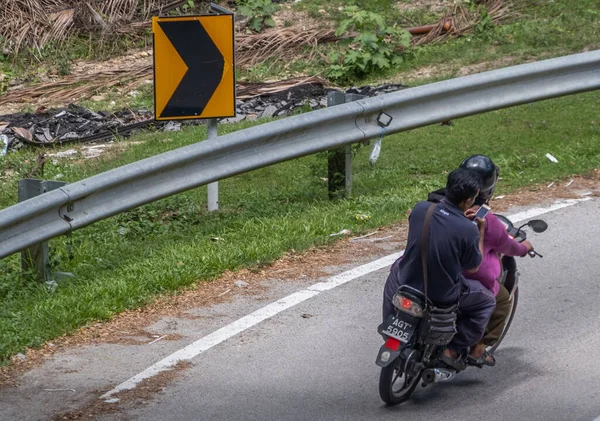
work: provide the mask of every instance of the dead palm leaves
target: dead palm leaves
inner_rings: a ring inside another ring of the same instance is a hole
[[[511,1],[503,0],[485,0],[479,9],[473,10],[465,5],[459,4],[454,6],[450,12],[435,25],[431,31],[424,35],[413,37],[412,41],[412,45],[417,46],[435,42],[441,42],[453,37],[457,37],[472,32],[482,21],[486,15],[490,22],[496,25],[504,23],[517,15]],[[483,13],[481,7],[485,7],[485,14]]]
[[[60,16],[53,13],[48,13],[49,10],[58,11],[58,9],[64,6],[64,2],[57,0],[0,0],[0,18],[2,22],[0,29],[0,35],[5,41],[4,48],[14,51],[18,51],[22,45],[35,48],[41,48],[43,40],[48,38],[47,32],[54,32],[56,39],[63,39],[66,35],[66,31],[60,31],[59,28],[64,25],[64,20]],[[58,23],[54,28],[54,22]]]
[[[29,87],[16,90],[10,90],[0,97],[0,105],[15,103],[24,103],[53,104],[68,101],[76,101],[96,95],[100,91],[119,85],[122,91],[126,92],[152,78],[153,70],[150,56],[146,61],[137,65],[123,67],[121,63],[115,65],[112,69],[86,74],[72,74],[57,81],[43,83]],[[252,34],[248,35],[240,34],[236,36],[236,66],[240,68],[248,68],[271,57],[286,58],[297,54],[299,50],[303,48],[314,49],[318,44],[336,39],[334,30],[315,28],[309,29],[285,28],[266,33]]]
[[[239,66],[248,67],[260,62],[264,62],[267,58],[276,57],[282,59],[296,53],[303,48],[308,48],[314,51],[318,44],[331,41],[338,38],[335,35],[335,30],[330,29],[316,28],[302,29],[290,27],[256,34],[238,34],[236,37],[236,61]]]
[[[152,77],[152,66],[148,65],[143,67],[133,68],[132,67],[103,71],[91,74],[81,75],[70,75],[58,81],[43,83],[30,87],[8,92],[0,97],[0,105],[12,103],[36,103],[48,105],[68,101],[77,101],[89,97],[99,91],[107,89],[117,85],[128,85],[132,87]]]
[[[0,34],[10,40],[13,50],[23,45],[33,45],[38,48],[50,42],[64,40],[68,33],[86,25],[93,30],[109,31],[114,34],[133,29],[148,28],[150,16],[160,14],[180,6],[187,0],[106,0],[102,1],[50,0],[0,0],[0,17],[10,15],[10,19],[0,29]],[[0,97],[0,105],[18,102],[37,102],[49,104],[86,98],[117,85],[125,92],[152,78],[151,58],[146,61],[126,67],[119,65],[91,74],[72,75],[60,80],[8,92]],[[288,27],[256,34],[237,33],[236,38],[236,65],[245,69],[274,57],[280,60],[297,58],[299,54],[310,60],[317,45],[338,40],[333,29],[314,27],[310,28]],[[493,25],[503,23],[516,15],[512,2],[508,0],[485,0],[486,14],[463,5],[457,5],[425,34],[413,36],[412,45],[417,46],[433,42],[438,42],[473,31],[481,22],[485,15]],[[54,10],[51,14],[39,9]],[[6,37],[7,31],[11,33],[12,38]]]
[[[0,18],[2,22],[0,29],[0,36],[4,41],[3,48],[12,53],[17,53],[25,48],[39,50],[51,43],[61,43],[70,36],[83,32],[88,33],[98,33],[102,36],[119,33],[136,31],[142,28],[147,29],[149,17],[181,6],[187,0],[40,0],[0,0]]]

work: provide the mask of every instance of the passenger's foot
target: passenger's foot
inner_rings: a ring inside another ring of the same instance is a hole
[[[462,360],[456,351],[451,349],[447,348],[442,353],[441,359],[444,363],[457,370],[460,371],[464,370],[466,368],[466,364]]]
[[[472,350],[470,355],[467,360],[468,364],[479,367],[488,366],[493,367],[496,363],[496,361],[493,355],[492,355],[486,351],[486,345],[481,343],[475,346]]]
[[[447,348],[443,350],[443,355],[452,359],[456,359],[458,356],[457,352],[449,348]]]

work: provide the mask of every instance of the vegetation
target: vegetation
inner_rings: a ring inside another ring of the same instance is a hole
[[[600,48],[600,14],[597,0],[581,0],[574,2],[565,0],[547,1],[542,0],[506,1],[517,15],[498,25],[487,14],[487,8],[472,0],[460,4],[467,4],[481,16],[477,25],[462,36],[442,42],[406,47],[406,35],[400,28],[437,23],[449,12],[448,8],[429,8],[407,0],[384,0],[375,2],[363,0],[305,0],[292,4],[282,3],[282,13],[306,13],[311,20],[299,19],[301,24],[287,17],[283,26],[332,26],[349,38],[336,44],[322,42],[314,50],[298,51],[295,58],[283,60],[275,56],[251,67],[238,69],[238,78],[254,81],[270,80],[302,75],[326,75],[335,83],[345,85],[384,82],[413,83],[415,73],[422,82],[424,74],[434,80],[451,77],[470,71],[479,71],[596,48]],[[91,24],[85,31],[68,16],[67,0],[6,1],[11,6],[0,10],[8,14],[17,4],[39,5],[31,12],[34,31],[24,32],[15,28],[29,28],[17,19],[7,20],[0,31],[0,95],[10,86],[23,83],[37,83],[69,73],[76,60],[105,58],[120,54],[127,50],[151,47],[152,37],[147,20],[156,7],[174,3],[169,0],[153,0],[144,2],[135,13],[123,13],[124,8],[110,7],[126,0],[97,3],[108,9],[99,10],[112,30],[107,32],[92,24],[88,15],[83,21]],[[56,14],[53,23],[67,25],[64,31],[51,31],[54,37],[45,37],[47,44],[24,43],[17,54],[11,36],[28,41],[33,33],[45,34],[46,26],[40,22],[41,5],[50,2],[65,12],[62,22]],[[250,21],[251,26],[265,30],[276,6],[266,0],[248,0],[239,4],[237,12],[256,16],[257,23]],[[201,1],[182,0],[178,8],[163,12],[167,14],[198,13],[201,9]],[[118,107],[129,104],[121,93],[101,92]],[[97,109],[106,107],[106,103],[93,105]],[[477,65],[476,70],[468,70],[471,65]],[[149,93],[144,99],[151,101],[152,97]],[[84,7],[85,3],[77,3],[76,7]]]
[[[18,255],[0,261],[0,362],[6,362],[11,355],[96,320],[108,319],[124,309],[139,307],[161,294],[169,294],[219,276],[223,271],[265,265],[292,249],[299,251],[331,242],[330,234],[347,228],[357,233],[404,220],[407,208],[444,182],[445,173],[470,153],[488,153],[503,168],[499,194],[538,182],[547,182],[596,168],[600,154],[599,92],[532,104],[455,121],[453,126],[434,126],[383,138],[382,156],[373,168],[368,163],[369,148],[358,148],[354,168],[353,196],[344,200],[328,201],[325,154],[302,158],[222,181],[219,213],[206,213],[206,188],[199,188],[128,212],[50,242],[53,269],[73,273],[76,278],[59,281],[56,288],[40,284],[21,274]],[[482,7],[477,25],[463,37],[417,47],[409,45],[404,28],[438,22],[447,11],[412,7],[409,0],[304,0],[290,6],[293,11],[307,13],[314,21],[333,25],[345,40],[337,44],[325,44],[299,55],[295,60],[269,59],[237,74],[254,81],[304,74],[325,74],[340,84],[393,82],[416,84],[528,61],[600,48],[600,13],[597,0],[526,0],[514,3],[520,17],[497,26]],[[173,4],[172,0],[149,0],[131,16],[116,7],[124,1],[94,2],[102,7],[100,15],[119,37],[85,36],[71,25],[68,14],[54,16],[53,25],[68,25],[45,44],[24,43],[18,53],[8,37],[16,35],[25,41],[29,39],[20,19],[4,20],[0,38],[0,96],[16,78],[37,83],[49,75],[68,74],[75,60],[111,56],[133,48],[151,46],[149,27],[131,25],[137,19],[146,19],[157,4]],[[194,143],[206,136],[203,127],[193,127],[177,133],[146,133],[118,143],[111,151],[98,160],[47,159],[44,178],[73,182],[134,161]],[[18,180],[32,168],[39,150],[26,149],[0,158],[0,209],[16,203]],[[65,0],[0,0],[0,15],[19,5],[33,9],[32,27],[45,28],[47,21],[36,6],[84,4]],[[145,85],[133,100],[115,90],[106,94],[105,102],[84,104],[105,109],[113,99],[120,106],[151,108],[152,86]],[[265,0],[247,0],[238,11],[257,19],[249,24],[255,30],[266,30],[274,11]],[[174,13],[196,13],[201,2],[185,0]],[[258,123],[246,122],[219,127],[222,134]],[[558,164],[547,160],[546,152],[558,157]],[[81,20],[92,24],[90,14]],[[481,6],[469,0],[471,9]],[[356,214],[371,217],[357,220]]]
[[[361,10],[356,6],[349,6],[344,11],[346,19],[342,20],[337,29],[336,36],[347,34],[357,33],[341,52],[331,52],[330,57],[333,63],[329,69],[328,76],[335,81],[346,82],[362,78],[366,75],[371,75],[390,68],[402,62],[401,51],[410,45],[410,33],[396,26],[388,26],[383,17],[377,13]]]
[[[345,200],[329,201],[327,195],[327,166],[323,154],[298,159],[222,181],[220,187],[221,212],[206,213],[206,188],[199,188],[134,210],[74,232],[71,238],[58,238],[50,242],[53,269],[73,273],[76,278],[60,281],[55,289],[21,277],[18,256],[0,261],[0,358],[5,361],[13,354],[96,320],[106,319],[127,308],[134,308],[152,300],[156,295],[174,293],[178,290],[217,277],[226,270],[266,265],[292,249],[299,251],[331,242],[330,234],[347,228],[357,233],[404,220],[406,210],[432,190],[444,184],[445,171],[452,169],[468,154],[489,153],[503,170],[498,195],[534,183],[553,181],[576,173],[581,174],[597,167],[600,154],[600,127],[597,115],[600,94],[596,92],[532,104],[455,121],[452,126],[433,126],[383,138],[382,154],[374,168],[368,162],[369,148],[360,148],[355,159],[353,196]],[[196,142],[205,136],[204,128],[197,127],[178,133],[149,133],[135,137],[123,152],[114,152],[97,160],[48,160],[45,178],[75,181],[144,158]],[[0,162],[0,208],[16,203],[16,183],[34,162],[36,151],[28,150],[7,155]],[[248,127],[250,123],[221,126],[221,134]],[[552,163],[545,156],[547,152],[554,155],[559,163]],[[357,220],[356,214],[368,215],[371,219]]]
[[[259,32],[268,27],[275,27],[275,22],[273,19],[273,14],[279,10],[279,6],[270,0],[243,0],[237,8],[238,13],[248,18],[248,27],[255,32]]]

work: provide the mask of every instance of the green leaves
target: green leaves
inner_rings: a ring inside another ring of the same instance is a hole
[[[272,17],[275,12],[279,10],[279,6],[270,0],[245,0],[240,3],[237,9],[238,13],[249,18],[248,27],[255,32],[260,32],[267,27],[275,27],[275,22]]]
[[[354,79],[360,79],[368,74],[389,69],[392,65],[401,63],[403,50],[410,46],[411,37],[408,32],[395,26],[387,26],[384,17],[379,14],[360,9],[356,6],[349,6],[344,9],[345,19],[341,22],[336,31],[336,36],[348,35],[352,37],[346,44],[346,48],[344,52],[330,56],[331,64],[329,68],[328,77],[333,80],[340,82],[348,82]]]
[[[390,67],[390,60],[387,59],[383,54],[379,53],[378,53],[373,56],[371,60],[372,60],[373,65],[382,69],[386,69]]]
[[[401,45],[406,48],[410,47],[411,39],[411,35],[408,31],[404,30],[400,29],[402,30],[396,30],[395,33],[398,38],[400,45]]]
[[[346,20],[342,21],[336,30],[335,35],[339,37],[340,36],[347,32],[352,24],[352,21],[350,20]]]
[[[355,41],[357,41],[363,46],[365,46],[371,48],[377,48],[378,43],[379,39],[374,33],[370,32],[362,32],[364,33],[360,33],[356,38],[355,36]]]

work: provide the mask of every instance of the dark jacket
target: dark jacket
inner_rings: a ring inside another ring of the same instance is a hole
[[[430,192],[428,196],[427,201],[435,203],[439,203],[440,201],[446,197],[446,188],[445,188]]]

